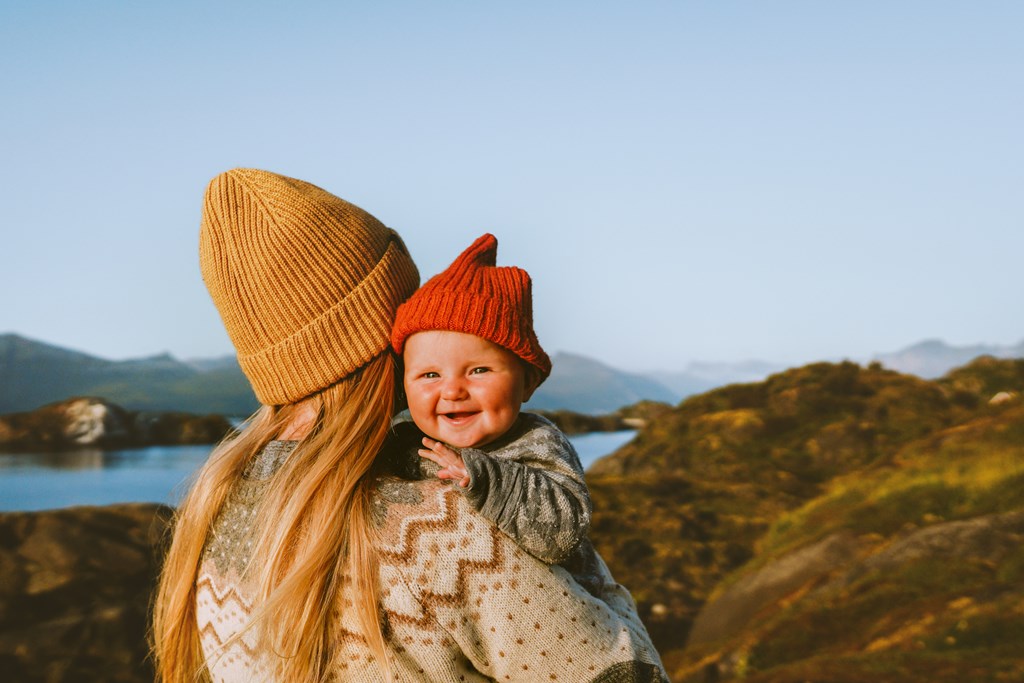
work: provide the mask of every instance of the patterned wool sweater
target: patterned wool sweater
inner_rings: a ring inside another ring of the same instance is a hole
[[[483,516],[490,520],[533,556],[548,564],[558,564],[570,561],[589,532],[592,506],[579,458],[569,439],[550,421],[539,415],[523,411],[508,431],[495,441],[479,448],[457,448],[469,475],[470,482],[466,488],[456,487]],[[402,472],[407,479],[432,478],[440,468],[433,461],[418,456],[424,434],[419,430],[407,409],[394,418],[392,425],[394,437],[385,456],[395,460],[391,471]]]
[[[606,577],[597,596],[578,585],[564,568],[539,563],[470,506],[465,497],[443,482],[387,479],[378,486],[374,513],[379,533],[379,579],[389,655],[397,681],[666,681],[664,671],[627,591],[613,581],[602,561],[599,569]],[[213,681],[269,681],[267,655],[255,649],[251,631],[228,643],[247,623],[254,608],[255,586],[246,569],[253,542],[252,516],[273,475],[294,447],[294,442],[273,442],[251,463],[219,515],[205,549],[197,584],[197,619],[210,676]],[[333,673],[338,681],[383,681],[354,617],[343,611]],[[352,599],[350,593],[343,595],[343,605]]]

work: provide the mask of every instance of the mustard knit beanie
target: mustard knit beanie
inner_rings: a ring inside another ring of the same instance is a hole
[[[391,337],[392,348],[401,355],[408,337],[420,331],[445,330],[475,335],[507,349],[538,370],[541,383],[551,372],[551,361],[541,346],[534,331],[532,313],[532,283],[529,274],[523,269],[510,266],[496,267],[497,240],[492,234],[483,234],[444,271],[433,277],[399,308]]]
[[[357,370],[388,347],[395,310],[417,287],[420,276],[399,235],[365,211],[309,183],[256,169],[233,169],[212,179],[205,194],[200,231],[200,264],[202,276],[238,354],[239,362],[261,404],[274,405],[293,403],[328,386]]]

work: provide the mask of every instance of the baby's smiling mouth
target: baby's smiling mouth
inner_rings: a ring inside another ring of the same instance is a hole
[[[448,421],[458,423],[467,420],[476,414],[476,412],[466,411],[454,412],[443,413],[440,415]]]

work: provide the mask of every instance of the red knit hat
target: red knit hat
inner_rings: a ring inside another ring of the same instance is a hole
[[[390,342],[397,353],[402,353],[406,339],[417,331],[446,330],[475,335],[507,349],[538,370],[541,382],[550,374],[551,361],[540,345],[533,328],[531,282],[529,274],[518,267],[496,267],[497,238],[490,234],[483,234],[444,271],[433,277],[398,308]]]

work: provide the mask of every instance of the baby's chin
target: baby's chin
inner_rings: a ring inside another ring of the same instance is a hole
[[[440,441],[450,447],[461,449],[468,448],[477,449],[496,441],[498,437],[489,437],[473,440],[456,439],[451,441],[438,437],[434,435],[428,434],[428,436],[436,441]]]
[[[445,441],[449,446],[460,449],[469,448],[477,449],[490,443],[495,439],[483,439],[469,442],[460,440],[454,442],[449,442]]]

